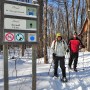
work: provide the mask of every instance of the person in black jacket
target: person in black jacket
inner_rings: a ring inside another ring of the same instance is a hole
[[[85,48],[85,46],[82,44],[81,40],[77,37],[77,33],[75,31],[73,35],[73,38],[72,38],[69,40],[70,58],[69,58],[69,63],[68,63],[69,69],[72,69],[71,66],[72,66],[72,63],[73,63],[73,69],[74,69],[74,71],[76,71],[77,72],[77,62],[78,62],[79,47],[81,47],[81,48]],[[74,63],[73,62],[74,62]]]

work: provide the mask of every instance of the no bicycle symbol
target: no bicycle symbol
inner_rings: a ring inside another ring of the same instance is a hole
[[[21,42],[25,41],[25,37],[24,33],[16,33],[15,36],[15,41]]]
[[[8,32],[9,33],[5,33],[5,41],[11,42],[14,41],[14,33]]]

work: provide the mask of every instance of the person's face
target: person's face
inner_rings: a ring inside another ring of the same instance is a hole
[[[75,34],[72,36],[75,38],[78,36]]]
[[[58,36],[57,40],[60,41],[61,40],[61,36]]]

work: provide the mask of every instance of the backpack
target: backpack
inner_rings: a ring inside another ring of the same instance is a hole
[[[54,48],[55,50],[55,46],[56,40],[54,40]],[[62,40],[64,45],[65,45],[65,41],[63,40]]]

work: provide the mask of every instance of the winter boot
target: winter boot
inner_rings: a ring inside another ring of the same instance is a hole
[[[61,80],[63,82],[67,82],[68,81],[66,77],[62,77]]]
[[[74,71],[77,72],[77,69],[75,67]]]
[[[53,79],[55,79],[59,77],[58,73],[57,75],[55,75],[54,74]]]

